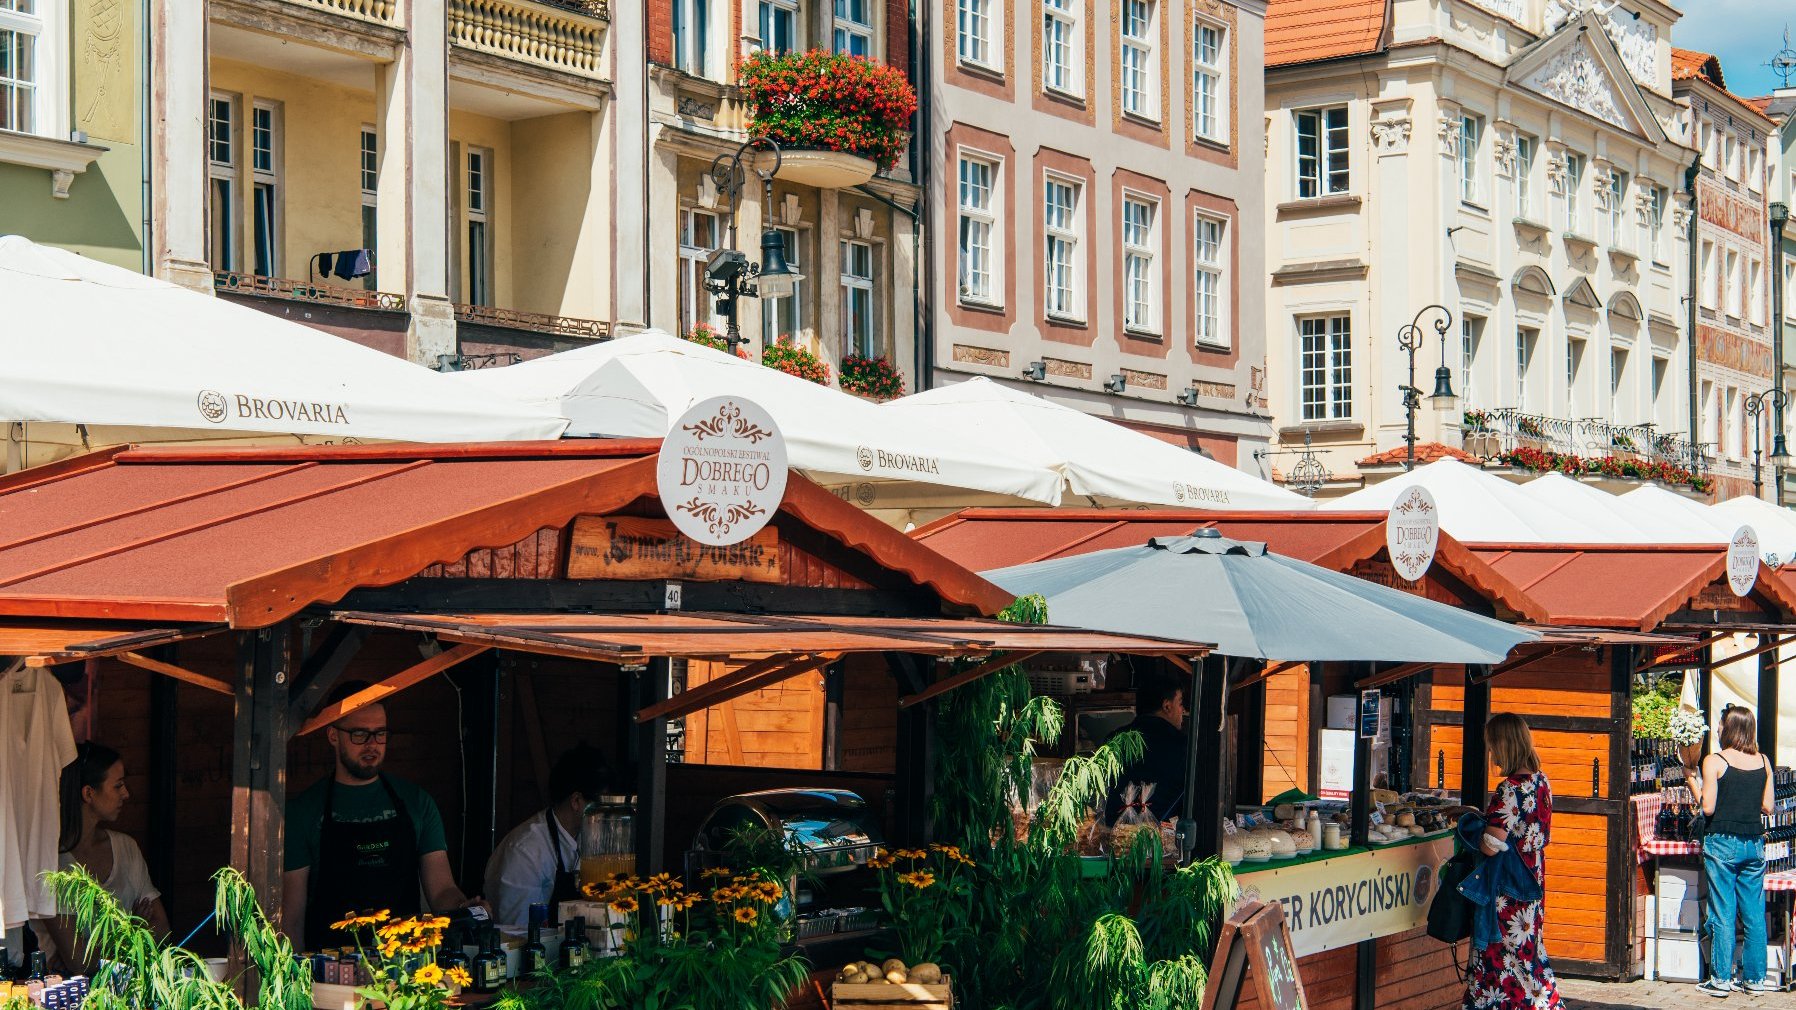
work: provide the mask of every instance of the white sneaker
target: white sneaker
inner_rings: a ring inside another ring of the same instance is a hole
[[[1755,996],[1770,993],[1777,993],[1783,991],[1781,985],[1771,980],[1760,980],[1746,983],[1741,987],[1743,991]]]
[[[1715,998],[1725,998],[1735,991],[1734,983],[1730,980],[1722,980],[1714,978],[1707,978],[1696,986],[1698,991]]]

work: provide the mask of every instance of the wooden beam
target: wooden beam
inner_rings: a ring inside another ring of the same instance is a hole
[[[1557,647],[1536,655],[1516,658],[1489,669],[1489,673],[1483,676],[1482,680],[1489,680],[1507,673],[1516,672],[1553,659],[1566,654],[1585,650],[1588,646],[1580,645]]]
[[[970,669],[953,674],[932,684],[920,692],[901,698],[898,704],[900,711],[929,700],[942,694],[1010,666],[1015,665],[1040,654],[1038,650],[1007,653],[991,659]]]
[[[711,692],[703,697],[693,697],[699,692],[687,692],[674,697],[678,704],[662,718],[674,718],[702,708],[712,707],[827,665],[841,658],[837,652],[817,655],[808,655],[797,661],[762,673],[754,678],[736,681],[726,688]],[[643,724],[657,718],[646,708],[637,714],[637,723]]]
[[[233,686],[226,682],[173,664],[154,659],[137,652],[118,653],[115,658],[122,662],[147,670],[217,693],[229,696],[235,693]]]
[[[1695,643],[1682,647],[1676,652],[1654,659],[1649,650],[1640,650],[1648,657],[1642,659],[1635,668],[1635,673],[1642,673],[1675,660],[1694,655],[1702,649],[1732,637],[1733,632],[1709,636]]]
[[[285,620],[269,628],[239,632],[232,769],[230,863],[246,876],[270,922],[282,922],[284,828],[289,730],[288,684],[291,672],[291,627]],[[247,992],[253,984],[246,973],[237,973],[239,989]],[[242,948],[233,949],[233,968],[244,965]]]
[[[1710,661],[1704,668],[1710,671],[1778,650],[1785,646],[1796,643],[1796,634],[1772,641],[1745,652]]]
[[[1428,662],[1416,662],[1396,666],[1381,672],[1376,672],[1358,682],[1357,687],[1364,689],[1382,686],[1428,670],[1444,664]]]
[[[702,702],[685,711],[709,707],[712,703],[704,700],[713,695],[719,695],[738,684],[755,678],[808,655],[800,653],[779,653],[750,663],[735,671],[675,696],[654,702],[637,713],[636,720],[639,725],[651,719],[669,716],[675,709],[694,702]]]
[[[1230,690],[1237,690],[1248,687],[1261,682],[1275,675],[1293,670],[1308,665],[1304,662],[1298,661],[1281,662],[1266,664],[1258,671],[1248,675],[1229,685]]]
[[[549,780],[551,768],[544,739],[541,715],[534,689],[533,675],[521,669],[514,674],[518,690],[518,703],[528,724],[524,733],[527,739],[533,768],[539,791],[542,806],[550,806],[555,800],[550,794]]]
[[[356,656],[371,631],[369,627],[337,621],[312,655],[306,658],[290,690],[291,724],[302,723],[326,697],[351,660]]]
[[[325,727],[351,713],[416,684],[436,674],[489,650],[489,645],[460,644],[409,667],[324,709],[301,726],[296,735],[303,736]]]

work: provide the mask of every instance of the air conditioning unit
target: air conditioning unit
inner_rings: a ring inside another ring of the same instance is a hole
[[[1027,670],[1031,691],[1036,694],[1057,697],[1066,697],[1104,690],[1108,659],[1103,656],[1080,656],[1076,666],[1067,666],[1063,660],[1051,666],[1029,666]]]

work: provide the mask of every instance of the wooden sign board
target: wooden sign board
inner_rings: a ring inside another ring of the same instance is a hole
[[[1201,1010],[1232,1010],[1238,1005],[1245,977],[1251,975],[1260,1008],[1264,1010],[1305,1010],[1308,1005],[1282,904],[1245,901],[1224,924],[1210,968]]]
[[[567,576],[572,579],[731,581],[782,583],[778,530],[768,525],[746,540],[725,546],[704,545],[684,535],[671,522],[655,519],[615,516],[581,516],[574,520]]]

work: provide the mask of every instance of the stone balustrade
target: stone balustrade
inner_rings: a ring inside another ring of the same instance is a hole
[[[602,74],[601,53],[609,12],[607,0],[566,0],[554,3],[532,0],[449,0],[448,19],[450,37],[457,46],[583,76],[597,77]]]

